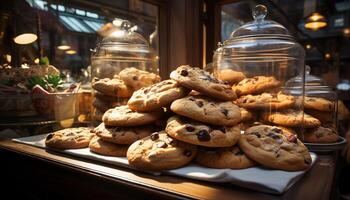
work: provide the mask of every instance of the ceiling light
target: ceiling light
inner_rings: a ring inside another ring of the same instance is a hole
[[[311,49],[312,46],[309,44],[307,44],[306,47],[306,49]]]
[[[64,52],[67,54],[72,55],[78,53],[74,50],[68,50]]]
[[[331,58],[331,54],[330,53],[326,53],[325,56],[326,59],[330,59]]]
[[[36,41],[38,37],[37,36],[36,34],[30,33],[23,33],[25,34],[21,34],[15,37],[14,40],[15,43],[23,45],[32,43]]]
[[[316,12],[314,12],[308,17],[306,21],[305,26],[306,29],[310,29],[315,31],[326,26],[327,26],[327,24],[326,20],[324,16]]]
[[[61,45],[56,47],[60,50],[67,50],[71,48],[69,45]]]

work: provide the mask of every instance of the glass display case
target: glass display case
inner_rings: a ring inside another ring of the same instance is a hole
[[[157,58],[155,53],[150,46],[147,40],[141,35],[132,30],[130,22],[125,20],[121,24],[120,28],[102,40],[93,51],[91,58],[91,79],[93,91],[92,110],[92,120],[101,121],[103,113],[110,108],[117,106],[126,104],[128,99],[134,91],[142,87],[150,85],[160,81],[160,77],[158,75]]]

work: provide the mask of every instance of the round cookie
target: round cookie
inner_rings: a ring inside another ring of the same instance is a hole
[[[179,85],[179,83],[173,80],[167,80],[160,82],[150,86],[142,88],[133,93],[132,97],[128,100],[128,105],[130,109],[139,111],[144,112],[159,109],[163,107],[168,105],[175,100],[181,98],[185,96],[189,93],[189,90]]]
[[[308,130],[304,133],[304,142],[313,143],[333,143],[338,141],[339,137],[335,130],[331,128],[326,128],[321,126],[316,128]]]
[[[311,166],[312,160],[307,148],[305,146],[290,130],[274,126],[262,125],[258,125],[247,129],[240,139],[239,144],[240,147],[249,158],[259,163],[264,166],[282,170],[291,171],[296,171],[305,170]]]
[[[116,107],[105,112],[102,119],[105,124],[111,126],[137,126],[149,124],[161,118],[163,113],[163,109],[160,109],[152,112],[144,113],[133,111],[126,105],[122,106]]]
[[[154,131],[152,127],[150,126],[127,127],[123,127],[107,126],[103,123],[100,124],[100,125],[93,130],[95,134],[101,138],[102,139],[106,141],[118,144],[131,144],[137,140],[141,139],[150,135]]]
[[[125,157],[129,146],[127,145],[119,145],[105,141],[100,138],[96,136],[92,138],[89,144],[89,147],[90,151],[98,154],[108,156]]]
[[[45,145],[48,147],[59,149],[76,149],[89,147],[88,146],[91,139],[94,135],[91,129],[87,127],[79,127],[77,128],[68,128],[64,129],[48,134],[45,140]]]
[[[260,76],[256,76],[252,78],[246,78],[241,81],[236,85],[231,88],[236,92],[236,94],[239,96],[250,94],[258,94],[270,89],[275,88],[281,85],[280,81],[277,80],[273,77]]]
[[[312,109],[320,111],[324,111],[329,112],[335,110],[333,102],[330,101],[326,99],[317,97],[305,97],[304,102],[304,108],[308,109]]]
[[[132,94],[133,90],[127,87],[123,81],[119,79],[115,79],[103,78],[105,79],[100,79],[92,83],[92,88],[98,91],[99,92],[109,96],[126,97],[130,97]]]
[[[280,93],[275,94],[269,93],[261,93],[263,94],[255,95],[247,95],[239,97],[236,101],[236,104],[241,107],[248,109],[284,109],[292,107],[295,103],[295,100],[293,96],[287,95]]]
[[[152,73],[142,70],[137,69],[133,67],[129,67],[129,68],[124,69],[119,73],[119,77],[129,86],[131,87],[135,90],[137,90],[143,87],[146,87],[156,83],[160,81],[160,77],[156,74]]]
[[[222,81],[217,79],[213,76],[207,72],[201,69],[197,68],[193,68],[187,65],[184,65],[179,67],[175,70],[170,73],[170,78],[175,80],[179,82],[183,86],[190,89],[195,90],[208,96],[219,99],[224,100],[233,100],[237,98],[235,93],[232,90],[229,85]]]
[[[223,69],[219,71],[218,70],[217,76],[218,74],[218,79],[228,82],[230,84],[238,83],[238,82],[242,81],[246,77],[243,72],[239,71],[237,71],[230,69]]]
[[[313,117],[312,116],[302,112],[303,111],[297,111],[290,109],[272,113],[266,112],[262,114],[262,119],[268,122],[270,122],[278,125],[290,127],[307,127],[305,128],[317,127],[321,125],[321,122],[317,119]]]
[[[127,156],[129,163],[133,166],[144,170],[157,171],[171,169],[179,168],[189,163],[195,156],[198,148],[194,145],[185,143],[172,138],[163,131],[154,133],[150,136],[135,142],[130,146],[127,152]]]
[[[256,114],[255,114],[251,111],[244,108],[240,108],[242,107],[238,108],[240,109],[241,118],[241,122],[253,121],[256,120]]]
[[[198,149],[198,150],[195,160],[197,164],[207,167],[212,168],[216,168],[221,169],[225,168],[238,169],[242,169],[251,167],[256,165],[256,163],[245,155],[243,151],[236,145],[231,147],[219,148],[210,149],[208,148],[202,148]]]
[[[168,119],[167,125],[165,131],[172,137],[179,140],[184,142],[201,146],[212,147],[228,147],[233,145],[237,143],[239,139],[240,135],[240,130],[238,125],[232,127],[218,126],[209,126],[202,123],[198,122],[179,116],[175,116]]]
[[[181,99],[175,100],[171,105],[171,110],[177,114],[183,116],[202,122],[214,125],[218,125],[231,126],[235,125],[241,121],[240,111],[238,106],[234,105],[231,101],[220,101],[212,99],[202,96],[188,96]]]

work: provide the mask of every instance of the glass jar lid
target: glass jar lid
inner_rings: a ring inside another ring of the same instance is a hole
[[[306,65],[305,70],[305,88],[310,87],[328,87],[330,86],[326,86],[324,82],[320,77],[316,76],[310,74],[311,70],[310,66]],[[286,82],[286,87],[300,86],[301,85],[304,83],[303,78],[301,75],[295,76],[297,77],[292,78]]]

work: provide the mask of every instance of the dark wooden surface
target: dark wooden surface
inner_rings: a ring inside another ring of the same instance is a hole
[[[0,142],[0,159],[2,176],[1,183],[6,186],[2,190],[3,195],[11,194],[13,198],[40,199],[66,199],[68,198],[89,199],[182,199],[186,198],[203,199],[236,199],[240,200],[249,199],[269,200],[280,199],[315,199],[320,200],[329,198],[334,171],[334,162],[332,158],[327,156],[321,157],[314,166],[302,179],[283,195],[273,195],[261,193],[239,187],[229,184],[210,183],[206,182],[165,175],[158,176],[83,159],[72,157],[51,152],[38,148],[22,144],[12,142],[8,140],[4,140]]]

